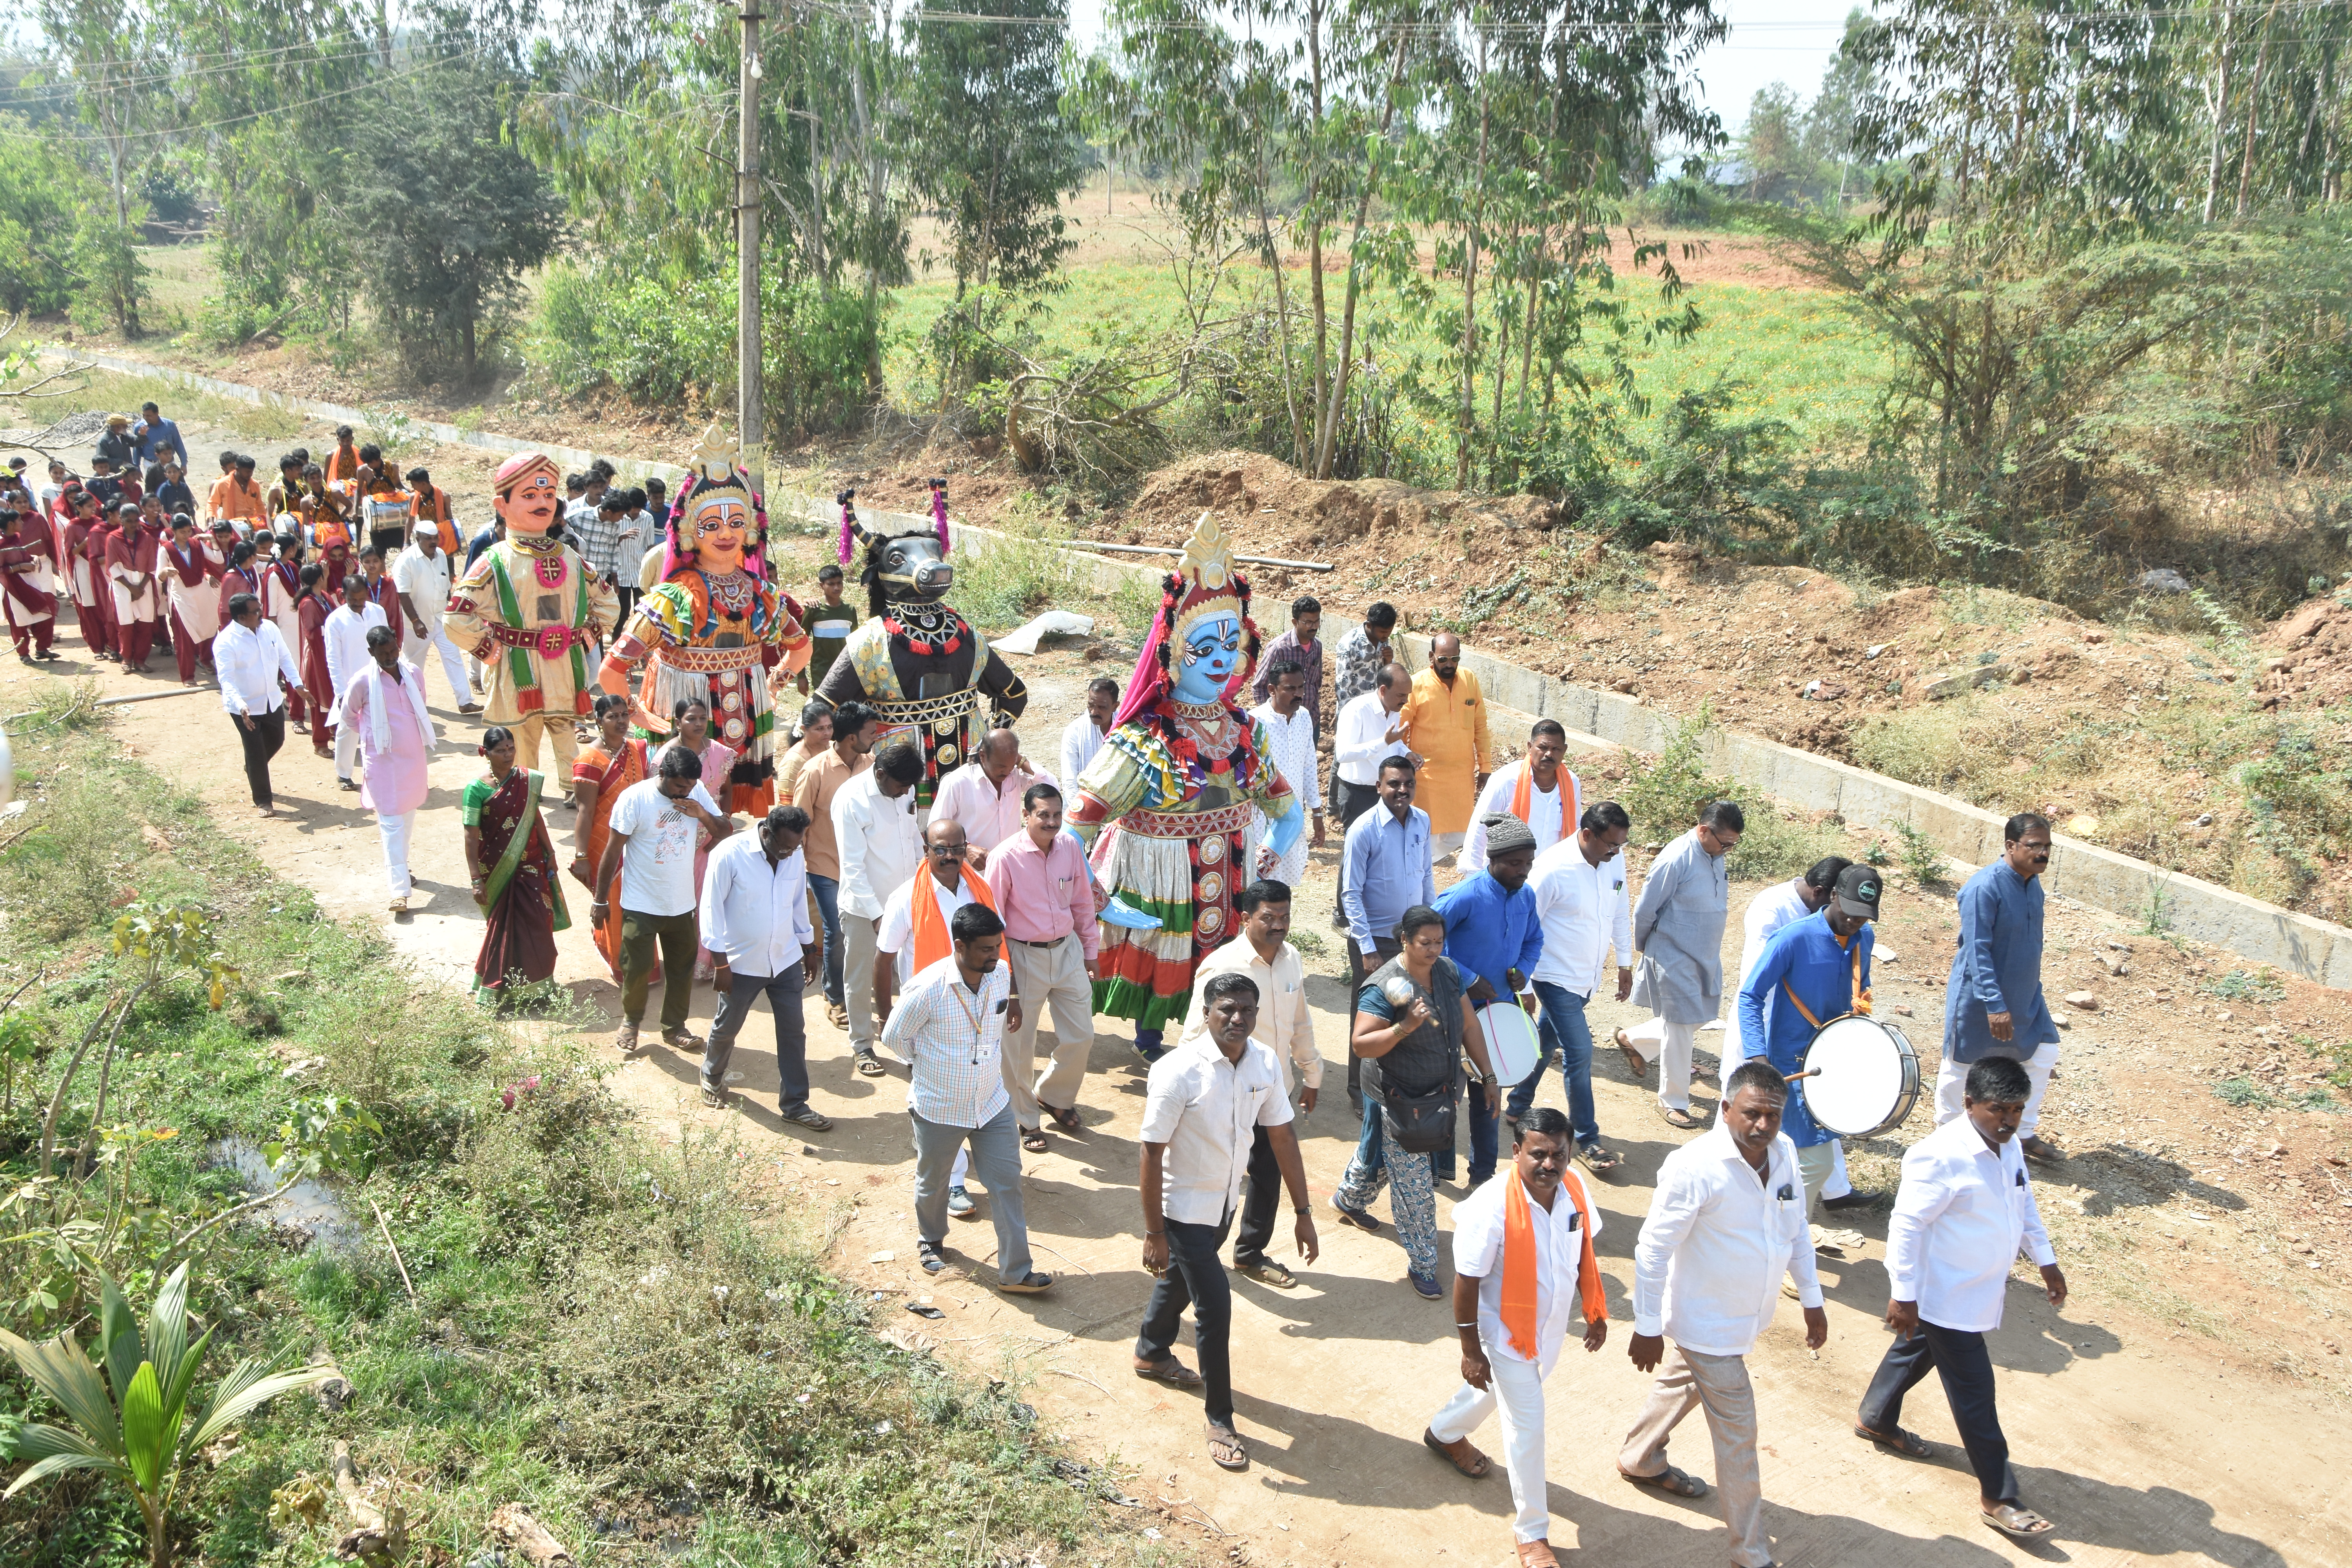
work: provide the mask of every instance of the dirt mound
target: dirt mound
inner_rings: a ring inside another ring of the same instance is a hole
[[[2267,652],[2258,687],[2264,707],[2310,708],[2335,707],[2352,698],[2352,605],[2332,596],[2311,600],[2277,624],[2262,641]]]

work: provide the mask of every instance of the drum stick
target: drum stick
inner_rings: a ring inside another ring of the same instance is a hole
[[[1819,1068],[1785,1075],[1784,1081],[1793,1082],[1809,1078],[1822,1076],[1823,1069]]]

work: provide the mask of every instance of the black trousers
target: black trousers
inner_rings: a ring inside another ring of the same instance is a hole
[[[1860,1423],[1874,1432],[1890,1433],[1898,1426],[1905,1394],[1933,1369],[1939,1373],[1949,1406],[1984,1500],[2012,1504],[2018,1500],[2018,1488],[2009,1462],[2009,1449],[1997,1416],[1993,1368],[1982,1332],[1945,1329],[1921,1320],[1916,1335],[1891,1343],[1865,1394],[1859,1411]]]
[[[1231,1286],[1220,1253],[1234,1217],[1230,1210],[1216,1226],[1164,1220],[1169,1244],[1169,1267],[1154,1286],[1136,1347],[1136,1356],[1150,1362],[1166,1358],[1179,1335],[1182,1312],[1188,1304],[1193,1308],[1200,1373],[1205,1384],[1205,1415],[1212,1424],[1231,1426],[1233,1415],[1230,1358]]]
[[[1253,1145],[1244,1177],[1234,1256],[1236,1265],[1244,1266],[1263,1260],[1274,1236],[1283,1187],[1281,1172],[1265,1127],[1254,1128]]]
[[[281,707],[264,713],[250,713],[242,718],[231,717],[243,749],[244,767],[254,804],[266,808],[274,805],[269,764],[285,742],[287,710]]]
[[[1376,786],[1356,784],[1339,778],[1334,765],[1331,797],[1339,816],[1338,837],[1342,847],[1342,873],[1344,877],[1344,846],[1347,828],[1378,802],[1378,794]],[[1335,882],[1335,910],[1344,917],[1344,908],[1338,905]]]

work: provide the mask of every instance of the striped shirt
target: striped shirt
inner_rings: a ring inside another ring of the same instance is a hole
[[[1010,1104],[1000,1058],[1007,1003],[1011,995],[1010,968],[1002,959],[976,990],[965,984],[953,952],[919,972],[891,1011],[881,1041],[897,1058],[913,1064],[908,1108],[927,1122],[971,1129],[984,1126]]]

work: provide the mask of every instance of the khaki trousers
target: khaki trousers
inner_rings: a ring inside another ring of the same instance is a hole
[[[1676,1344],[1669,1347],[1649,1396],[1624,1441],[1618,1458],[1619,1468],[1630,1476],[1655,1476],[1667,1468],[1666,1445],[1673,1429],[1695,1405],[1705,1405],[1714,1447],[1717,1483],[1733,1544],[1732,1561],[1738,1568],[1769,1568],[1774,1560],[1762,1520],[1755,1398],[1743,1357],[1690,1352]]]
[[[1087,975],[1083,948],[1076,935],[1072,933],[1044,948],[1007,937],[1006,949],[1023,1017],[1018,1029],[1006,1032],[1003,1055],[1005,1080],[1021,1127],[1033,1131],[1040,1126],[1040,1102],[1059,1109],[1074,1108],[1088,1065],[1094,1033],[1091,983]],[[1035,1075],[1036,1036],[1050,1008],[1054,1040],[1046,1070]]]
[[[543,710],[528,715],[509,726],[517,740],[517,767],[538,770],[542,732],[551,743],[557,770],[548,776],[549,799],[567,798],[572,792],[572,776],[578,745],[573,719],[570,712],[551,714]]]

